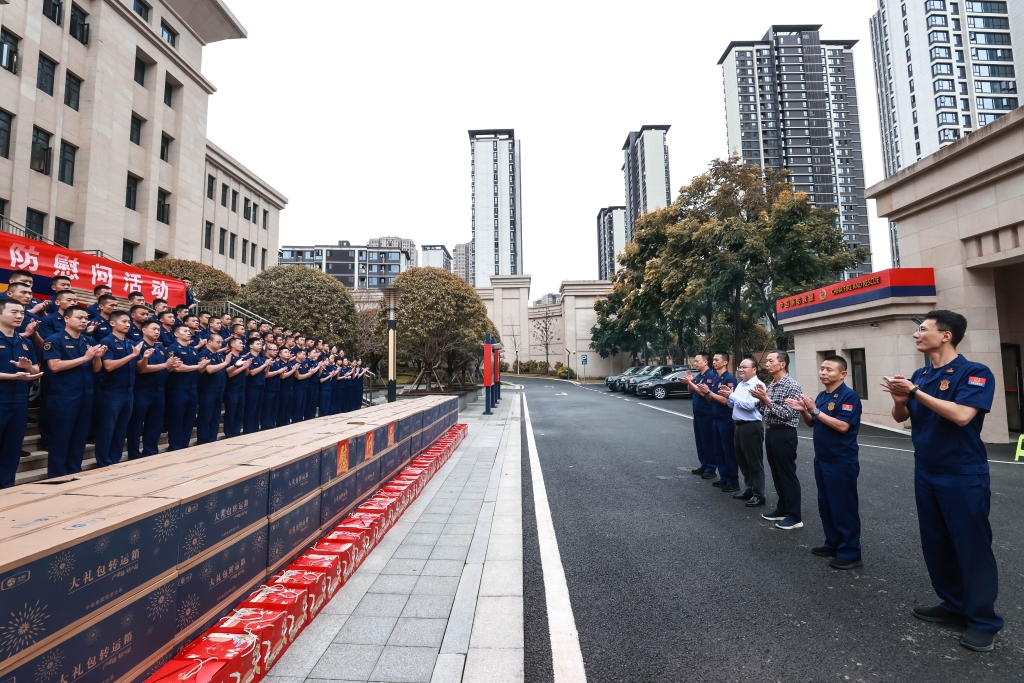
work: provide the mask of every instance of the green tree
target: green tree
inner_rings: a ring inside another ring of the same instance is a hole
[[[169,276],[177,279],[188,278],[192,281],[192,290],[195,297],[200,301],[219,301],[232,300],[239,294],[239,284],[228,274],[211,266],[195,261],[170,258],[162,258],[133,264],[139,268]]]
[[[357,336],[357,316],[354,301],[347,288],[331,276],[317,270],[299,266],[275,266],[254,277],[243,289],[237,300],[239,305],[286,328],[298,331],[308,337],[322,339],[330,345],[337,345],[352,354]]]

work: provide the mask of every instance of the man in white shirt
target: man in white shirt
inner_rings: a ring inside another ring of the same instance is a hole
[[[746,500],[746,507],[764,506],[765,502],[764,492],[765,480],[763,461],[764,426],[759,408],[760,401],[750,392],[764,390],[765,386],[757,377],[757,368],[753,359],[744,358],[736,369],[739,381],[734,391],[723,385],[718,392],[727,399],[727,404],[732,410],[732,414],[735,425],[735,447],[738,459],[742,457],[748,465],[744,491],[734,494],[734,498]]]

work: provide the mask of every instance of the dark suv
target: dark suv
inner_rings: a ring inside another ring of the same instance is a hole
[[[642,366],[631,366],[625,370],[619,375],[606,376],[605,383],[606,388],[614,392],[621,390],[621,383],[629,377],[645,368]]]
[[[680,365],[660,365],[658,366],[647,366],[642,372],[636,373],[627,379],[624,390],[627,393],[636,394],[638,383],[655,379],[660,379],[670,374],[686,368],[686,366]]]

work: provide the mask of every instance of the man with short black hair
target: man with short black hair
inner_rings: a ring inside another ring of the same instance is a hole
[[[140,305],[146,305],[145,298],[142,292],[138,291],[133,291],[129,293],[127,298],[129,307]]]
[[[51,278],[51,287],[55,294],[60,291],[72,290],[72,281],[68,276],[58,275]]]
[[[733,389],[736,385],[736,379],[728,370],[730,355],[726,352],[719,352],[714,355],[712,360],[715,376],[704,397],[711,402],[715,455],[715,462],[718,468],[720,480],[711,484],[728,493],[739,491],[738,478],[738,465],[735,449],[735,424],[733,420],[731,408],[727,405],[727,398],[720,393],[723,388]],[[745,460],[742,466],[746,467]]]
[[[161,324],[160,341],[167,350],[176,342],[174,331],[175,327],[180,323],[176,322],[174,318],[174,314],[170,309],[166,309],[157,314],[157,321]]]
[[[706,396],[715,376],[710,367],[711,356],[708,352],[702,351],[695,354],[693,363],[697,373],[687,372],[683,381],[690,385],[695,442],[699,463],[699,467],[691,469],[691,474],[701,475],[703,479],[712,479],[716,477],[717,468],[714,458],[714,436],[712,422],[712,407]]]
[[[232,319],[229,313],[225,313],[220,317],[221,329],[225,334],[229,333],[232,328]]]
[[[244,405],[243,430],[247,435],[259,431],[264,397],[265,373],[269,366],[267,358],[262,355],[263,341],[257,336],[249,339],[247,343],[248,352],[242,359],[252,361],[247,372]]]
[[[20,282],[16,282],[9,285],[7,293],[9,298],[22,304],[25,310],[20,327],[16,331],[23,337],[32,341],[37,351],[42,349],[42,341],[37,332],[42,319],[28,311],[32,298],[32,293],[29,285]]]
[[[98,401],[95,455],[97,466],[106,467],[120,462],[125,444],[134,402],[134,390],[137,366],[145,366],[153,353],[151,349],[144,351],[142,342],[133,345],[127,337],[131,322],[127,312],[118,310],[111,313],[109,320],[111,333],[99,342],[107,349],[102,359],[102,370]]]
[[[762,514],[762,518],[776,522],[775,527],[784,530],[795,530],[803,527],[801,507],[801,491],[796,469],[798,438],[796,430],[800,415],[786,404],[786,399],[798,399],[802,394],[801,386],[788,374],[790,358],[788,353],[780,348],[768,353],[764,366],[774,379],[765,389],[752,392],[759,400],[765,421],[765,449],[770,470],[778,497],[778,503],[772,512]]]
[[[70,308],[77,307],[77,296],[72,290],[62,290],[54,295],[53,300],[56,310],[44,317],[40,323],[39,332],[44,341],[55,334],[64,330],[65,320],[65,311]],[[86,317],[88,322],[88,313]]]
[[[142,341],[144,337],[143,330],[143,325],[147,322],[158,322],[155,320],[150,320],[150,309],[144,305],[135,305],[130,308],[129,313],[131,320],[128,336],[134,345]],[[159,322],[156,327],[159,329]]]
[[[197,332],[197,336],[203,340],[207,339],[211,332],[210,328],[211,318],[211,313],[207,311],[203,311],[198,314],[199,326]]]
[[[48,310],[52,300],[40,300],[33,295],[26,311],[41,318],[53,311]],[[15,270],[10,273],[8,281],[9,286],[18,283],[26,284],[32,292],[34,285],[34,278],[31,272],[23,270]],[[7,298],[7,292],[0,293],[0,298]]]
[[[185,284],[185,296],[186,300],[185,303],[189,313],[194,312],[196,305],[196,301],[192,289],[192,280],[188,277],[184,277],[180,279]]]
[[[145,366],[140,363],[137,367],[138,374],[135,380],[133,405],[127,435],[128,460],[133,460],[157,454],[159,440],[164,426],[166,401],[165,392],[169,368],[177,365],[179,361],[167,355],[167,351],[159,341],[160,325],[156,321],[146,320],[141,323],[141,332],[143,336],[143,354],[150,353]]]
[[[191,346],[191,333],[184,324],[176,324],[173,329],[175,341],[168,349],[167,355],[176,359],[181,363],[169,369],[167,385],[167,414],[168,450],[173,451],[188,447],[197,418],[198,400],[198,373],[204,370],[210,363],[209,359],[200,359],[197,350]]]
[[[112,314],[117,308],[117,300],[113,295],[102,295],[97,302],[98,311],[97,315],[91,318],[91,322],[96,326],[91,336],[98,340],[103,340],[112,333],[110,318]]]
[[[210,362],[198,376],[198,410],[196,430],[197,434],[197,444],[211,443],[217,440],[223,404],[223,395],[227,377],[227,368],[231,361],[231,357],[220,353],[223,341],[219,334],[211,333],[206,341],[206,345],[199,353],[200,359],[205,359]]]
[[[110,287],[106,285],[100,285],[93,288],[93,294],[96,302],[87,307],[87,312],[89,313],[90,319],[96,319],[100,314],[99,299],[104,295],[109,295],[113,293]]]
[[[972,651],[992,651],[995,635],[1005,623],[994,607],[998,589],[998,569],[992,549],[992,534],[989,517],[991,495],[988,457],[981,435],[985,415],[990,411],[995,395],[995,377],[987,366],[967,359],[956,350],[967,330],[967,318],[948,309],[928,312],[914,336],[917,350],[929,356],[930,364],[917,370],[909,380],[902,376],[884,377],[882,386],[893,398],[892,416],[899,424],[911,420],[915,459],[915,493],[923,554],[934,590],[943,602],[933,607],[913,607],[913,615],[926,621],[968,626],[959,643]]]
[[[27,424],[29,395],[32,382],[42,376],[33,344],[16,331],[23,323],[24,305],[12,298],[2,298],[0,302],[0,489],[14,486]]]

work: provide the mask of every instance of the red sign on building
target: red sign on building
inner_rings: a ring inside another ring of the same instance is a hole
[[[780,321],[795,317],[890,297],[927,296],[935,296],[936,292],[933,268],[906,268],[884,270],[789,297],[779,299],[776,304],[777,316]]]

